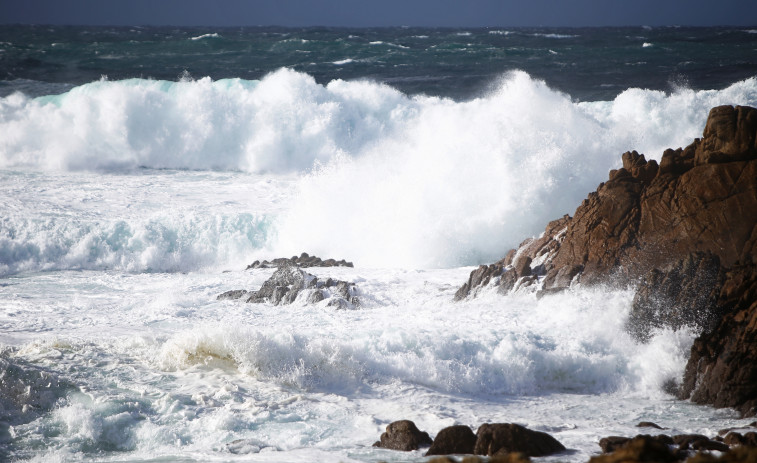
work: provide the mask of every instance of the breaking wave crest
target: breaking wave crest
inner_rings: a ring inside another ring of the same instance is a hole
[[[282,68],[259,81],[202,79],[173,82],[136,79],[113,82],[104,80],[77,87],[64,94],[32,99],[18,93],[0,100],[0,169],[126,172],[139,167],[154,169],[227,170],[256,174],[300,176],[296,198],[271,220],[271,232],[240,247],[248,254],[263,247],[280,256],[305,252],[348,259],[367,266],[448,267],[492,261],[526,237],[539,233],[547,222],[572,211],[620,162],[620,153],[634,149],[658,160],[665,148],[683,146],[701,134],[709,108],[722,104],[757,104],[757,79],[751,77],[722,90],[695,91],[683,88],[672,93],[630,88],[611,101],[579,102],[518,70],[503,76],[490,94],[468,101],[421,96],[410,97],[384,84],[335,80],[323,86],[306,74]],[[84,230],[63,232],[60,240],[81,239],[46,257],[32,236],[22,243],[5,232],[1,248],[6,272],[37,260],[42,268],[89,267],[95,262],[129,259],[143,264],[119,264],[134,269],[189,269],[221,263],[228,257],[222,235],[196,235],[197,240],[209,239],[209,244],[169,245],[158,261],[141,253],[123,258],[118,251],[99,252],[109,233]],[[48,236],[59,224],[29,225],[20,232]],[[81,245],[83,261],[68,256]],[[91,237],[100,244],[88,246]]]

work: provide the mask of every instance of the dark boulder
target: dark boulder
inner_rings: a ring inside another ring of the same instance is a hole
[[[372,445],[376,447],[394,450],[407,451],[417,450],[421,447],[431,446],[432,440],[428,433],[420,431],[412,421],[406,420],[391,422],[386,428],[386,432],[382,433],[379,441]]]
[[[476,436],[473,432],[470,427],[463,425],[456,425],[442,429],[435,437],[432,445],[426,454],[427,456],[434,455],[469,454],[473,454],[476,442]]]
[[[323,260],[315,256],[311,256],[306,253],[303,253],[299,256],[294,256],[290,258],[277,258],[270,261],[265,260],[261,262],[258,260],[247,266],[246,270],[262,268],[277,268],[289,265],[295,265],[301,268],[320,267],[354,267],[353,263],[342,260],[329,259]]]
[[[669,436],[665,435],[649,436],[651,435],[638,435],[632,438],[616,436],[611,436],[603,438],[599,441],[599,445],[603,452],[604,453],[611,453],[622,448],[635,439],[639,439],[646,440],[650,439],[667,446],[674,445],[673,439]]]
[[[657,439],[651,436],[644,435],[630,439],[625,443],[619,447],[615,448],[609,453],[593,457],[589,461],[589,463],[652,462],[666,463],[670,463],[684,459],[681,455],[671,450],[669,446]]]
[[[746,446],[757,447],[757,432],[748,432],[743,434],[736,432],[729,432],[724,439],[724,443],[730,446]]]
[[[600,448],[602,449],[603,453],[610,453],[615,451],[619,449],[632,440],[628,437],[616,436],[608,436],[600,439],[599,444]]]
[[[520,425],[508,423],[497,423],[495,424],[484,424],[479,427],[474,452],[474,454],[492,456],[501,452],[519,452],[530,457],[546,456],[566,450],[564,446],[553,437],[546,433],[530,430]]]

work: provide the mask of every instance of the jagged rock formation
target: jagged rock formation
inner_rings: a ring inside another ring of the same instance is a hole
[[[542,237],[527,240],[497,263],[477,268],[455,296],[457,300],[474,296],[485,287],[495,287],[502,293],[534,284],[543,292],[559,291],[579,281],[582,285],[617,282],[639,286],[628,330],[640,340],[647,338],[650,327],[694,325],[704,333],[694,343],[679,396],[721,407],[734,407],[751,416],[757,412],[757,108],[722,106],[711,109],[702,137],[683,149],[664,151],[659,165],[634,151],[622,154],[623,167],[610,172],[609,178],[585,199],[572,217],[566,216],[549,224]]]
[[[328,299],[327,305],[339,309],[351,309],[359,306],[359,300],[356,287],[353,283],[329,278],[324,281],[311,274],[304,271],[297,266],[288,263],[279,267],[269,279],[265,281],[259,290],[250,292],[243,290],[233,290],[220,294],[217,300],[246,298],[247,303],[263,303],[267,302],[276,305],[292,304],[302,293],[307,303],[315,304]]]
[[[354,267],[353,263],[342,260],[329,259],[323,260],[320,258],[315,256],[311,256],[306,253],[302,253],[299,257],[295,256],[288,258],[278,258],[271,261],[266,260],[262,261],[257,260],[246,267],[246,270],[262,268],[277,268],[288,265],[295,265],[301,268],[318,267]]]

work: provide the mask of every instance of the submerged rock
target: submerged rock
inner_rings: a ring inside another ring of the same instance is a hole
[[[407,420],[401,420],[390,423],[386,428],[386,431],[381,434],[379,441],[373,444],[373,446],[388,449],[404,451],[408,451],[417,450],[421,447],[431,446],[432,440],[427,432],[423,432],[418,429],[414,422]]]

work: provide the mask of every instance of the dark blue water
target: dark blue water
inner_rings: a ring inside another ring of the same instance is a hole
[[[330,28],[220,28],[4,26],[0,29],[0,97],[19,90],[29,95],[56,93],[106,76],[112,80],[135,77],[176,80],[181,76],[256,79],[284,66],[312,75],[320,84],[336,79],[368,79],[386,83],[404,92],[467,99],[485,94],[506,71],[520,69],[581,101],[610,100],[627,88],[634,87],[669,91],[675,88],[720,89],[732,83],[757,75],[757,28],[563,28],[453,29],[403,28],[356,29]]]

